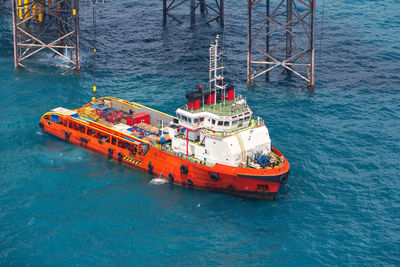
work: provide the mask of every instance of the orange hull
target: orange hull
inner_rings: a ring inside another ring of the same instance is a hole
[[[157,175],[174,184],[186,187],[206,190],[217,191],[251,197],[274,200],[281,183],[286,183],[289,172],[289,164],[287,160],[283,158],[284,164],[278,168],[262,169],[258,169],[239,167],[217,164],[212,167],[191,161],[155,147],[151,146],[145,154],[135,153],[110,142],[100,142],[100,140],[90,136],[86,130],[81,131],[68,127],[72,121],[91,129],[110,134],[110,132],[95,123],[85,123],[70,117],[59,115],[64,118],[64,123],[53,122],[42,117],[39,124],[42,129],[47,132],[71,143],[108,156],[109,158],[134,168],[138,168],[146,171],[152,175]],[[282,157],[284,156],[274,147],[273,151]],[[116,135],[119,133],[113,133],[118,138],[122,139],[124,134]]]

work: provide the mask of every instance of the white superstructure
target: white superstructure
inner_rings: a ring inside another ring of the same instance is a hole
[[[199,91],[187,94],[188,104],[181,107],[176,110],[177,119],[167,127],[172,141],[172,150],[177,153],[181,153],[205,162],[209,164],[215,164],[217,163],[234,166],[244,166],[257,156],[264,155],[269,158],[271,153],[271,142],[268,131],[264,123],[260,118],[254,119],[252,110],[248,106],[246,100],[239,96],[235,96],[233,86],[228,84],[224,84],[223,67],[218,65],[218,58],[222,55],[218,53],[218,35],[214,44],[211,44],[210,51],[210,76],[209,89],[205,91],[199,85]]]

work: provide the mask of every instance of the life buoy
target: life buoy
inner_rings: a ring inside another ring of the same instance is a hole
[[[152,161],[149,161],[148,166],[148,172],[149,174],[153,174],[153,166],[151,162]]]
[[[216,173],[211,173],[210,175],[210,179],[215,182],[219,180],[219,175]]]
[[[109,158],[113,158],[113,150],[114,149],[110,148],[108,150],[108,156]]]
[[[187,165],[181,165],[180,170],[182,174],[187,174],[188,173],[188,169]]]
[[[286,174],[285,174],[281,176],[280,179],[281,184],[286,184],[288,179],[288,175]]]
[[[172,183],[174,181],[174,177],[172,173],[171,172],[168,176],[169,181]]]
[[[118,161],[122,161],[123,156],[122,152],[118,152],[117,157],[118,155]]]
[[[193,179],[189,179],[188,178],[187,183],[189,186],[193,186],[194,184],[192,180]]]
[[[44,124],[41,122],[39,122],[39,127],[42,128],[44,127]]]

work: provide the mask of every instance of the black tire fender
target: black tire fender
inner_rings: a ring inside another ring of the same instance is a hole
[[[216,173],[210,173],[210,179],[215,182],[219,180],[219,175]]]
[[[69,132],[65,132],[64,134],[65,136],[65,138],[67,141],[70,137],[70,133]]]
[[[113,154],[114,150],[111,148],[109,148],[108,151],[108,156],[109,158],[113,158]]]
[[[117,157],[118,155],[118,161],[122,161],[123,157],[123,153],[122,152],[118,152]]]
[[[148,166],[148,172],[149,174],[153,174],[153,168],[154,168],[151,162],[152,161],[149,161]]]
[[[288,179],[288,174],[285,174],[281,176],[280,179],[280,183],[282,184],[286,184]]]
[[[193,186],[194,184],[193,180],[192,179],[188,179],[187,182],[187,183],[189,186]]]
[[[171,183],[174,182],[174,177],[172,173],[171,172],[168,176],[168,179]]]
[[[187,174],[188,173],[188,169],[187,165],[183,165],[185,164],[181,165],[180,170],[182,174]]]

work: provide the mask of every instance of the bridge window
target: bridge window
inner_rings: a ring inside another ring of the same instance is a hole
[[[190,118],[188,118],[188,122],[191,123],[192,121],[192,119]]]
[[[223,125],[223,121],[218,121],[218,126],[222,126]]]
[[[229,126],[229,121],[225,121],[224,124],[224,126]]]
[[[200,117],[200,122],[203,122],[204,121],[204,117]]]
[[[81,133],[85,133],[86,130],[84,126],[79,125],[79,130]]]
[[[111,145],[116,145],[116,138],[112,137],[111,143],[113,144]]]
[[[187,121],[188,120],[187,117],[183,116],[181,116],[181,118],[182,120]]]
[[[198,123],[199,121],[198,117],[197,119],[196,117],[194,120],[194,123]]]
[[[216,122],[213,118],[212,120],[212,124],[215,125],[216,123]]]

